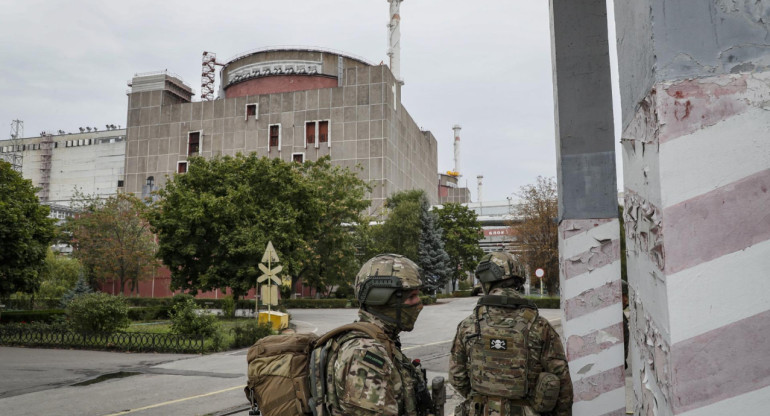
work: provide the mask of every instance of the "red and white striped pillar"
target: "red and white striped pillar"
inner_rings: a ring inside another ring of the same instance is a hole
[[[600,219],[562,220],[559,230],[560,276],[562,307],[562,324],[574,393],[573,415],[624,415],[626,411],[626,401],[620,272],[620,238],[619,221],[615,218]]]
[[[573,416],[612,416],[626,414],[626,405],[620,271],[620,237],[615,160],[615,145],[609,59],[606,0],[550,0],[558,165],[560,283],[563,333],[574,391]]]
[[[767,39],[769,4],[755,1],[703,1],[651,0],[646,4],[616,1],[620,86],[623,110],[623,148],[626,242],[631,305],[631,337],[629,358],[632,363],[636,414],[708,416],[769,414],[770,404],[770,222],[770,43]]]

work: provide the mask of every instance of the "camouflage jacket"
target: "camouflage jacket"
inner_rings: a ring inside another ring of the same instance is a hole
[[[349,415],[353,416],[366,415],[417,415],[414,388],[416,374],[409,359],[402,354],[399,348],[394,346],[394,357],[390,356],[386,346],[362,333],[350,332],[330,341],[338,343],[337,351],[330,355],[327,364],[327,399],[333,415]],[[395,330],[365,311],[359,311],[360,320],[378,325],[390,336]],[[396,339],[394,334],[391,339]]]
[[[569,416],[572,412],[573,390],[564,349],[559,336],[545,318],[539,316],[530,327],[529,333],[528,386],[535,385],[540,372],[550,372],[558,377],[560,384],[557,402],[553,411],[539,414],[545,416]],[[484,415],[498,416],[539,415],[528,407],[513,411],[506,411],[504,399],[483,396],[472,391],[469,373],[470,364],[469,343],[478,341],[475,315],[471,315],[459,323],[451,351],[449,373],[449,382],[466,399],[462,406],[465,410],[456,414],[472,414],[472,402],[486,402]],[[514,314],[526,313],[524,309],[516,309],[482,306],[479,312],[482,319],[501,321]],[[489,294],[520,298],[520,294],[512,289],[495,289]],[[529,396],[524,400],[529,401]],[[525,352],[522,356],[527,357]]]

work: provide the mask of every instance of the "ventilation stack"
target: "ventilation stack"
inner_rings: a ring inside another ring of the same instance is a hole
[[[390,4],[390,18],[388,26],[389,31],[388,36],[388,51],[387,53],[390,59],[390,69],[394,76],[399,82],[403,83],[400,73],[400,5],[403,0],[387,0]]]
[[[453,125],[454,137],[454,171],[457,176],[460,176],[460,135],[461,125]]]

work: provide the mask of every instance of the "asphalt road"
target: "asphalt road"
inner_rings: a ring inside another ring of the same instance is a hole
[[[161,415],[247,415],[243,409],[247,403],[243,390],[246,379],[246,349],[207,355],[143,354],[0,347],[0,414],[11,416],[70,415],[101,416],[133,415],[138,416]],[[458,298],[425,307],[413,332],[401,334],[402,349],[410,358],[420,358],[430,380],[434,376],[446,376],[449,351],[457,324],[472,310],[477,298]],[[290,310],[296,331],[321,334],[341,324],[352,322],[356,317],[356,309]],[[448,391],[449,401],[445,413],[450,414],[459,398],[449,387]],[[559,310],[542,310],[541,314],[558,325]]]

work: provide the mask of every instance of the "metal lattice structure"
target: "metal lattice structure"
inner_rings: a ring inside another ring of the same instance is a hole
[[[201,91],[201,101],[210,101],[214,99],[214,88],[215,76],[216,54],[204,51],[202,57]]]
[[[23,160],[23,120],[12,120],[10,133],[11,147],[9,152],[0,153],[1,158],[11,164],[13,169],[22,174]]]

